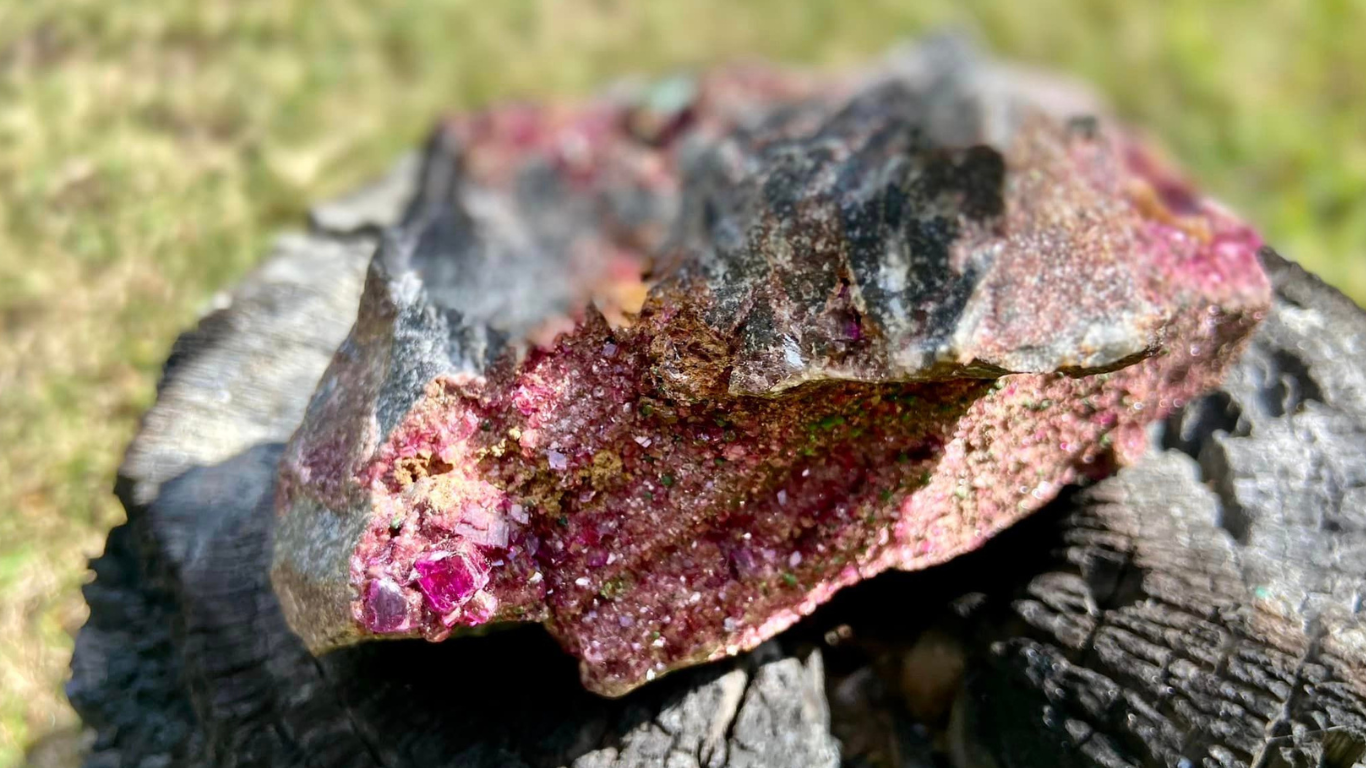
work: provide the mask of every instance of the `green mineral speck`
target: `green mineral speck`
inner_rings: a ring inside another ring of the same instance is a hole
[[[789,586],[796,586],[798,582],[797,577],[793,573],[789,572],[784,572],[782,576],[784,582]]]
[[[661,80],[648,89],[645,100],[649,110],[664,113],[671,113],[687,108],[697,96],[698,86],[694,78],[683,75],[678,75]]]
[[[614,599],[628,591],[630,584],[628,578],[624,576],[617,576],[606,581],[600,590],[600,595],[606,599]]]
[[[829,431],[840,425],[844,424],[845,420],[843,416],[838,414],[833,414],[823,418],[817,422],[817,426],[823,430]]]

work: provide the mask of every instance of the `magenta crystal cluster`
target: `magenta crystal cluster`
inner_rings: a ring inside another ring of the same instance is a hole
[[[506,107],[451,121],[429,149],[418,199],[372,263],[355,330],[337,354],[281,464],[273,580],[291,625],[315,652],[373,637],[444,637],[501,622],[541,622],[581,663],[586,686],[617,695],[671,670],[755,647],[849,585],[891,568],[919,569],[973,549],[1074,482],[1102,476],[1144,451],[1144,426],[1213,386],[1270,302],[1256,233],[1193,189],[1104,116],[1084,115],[1068,92],[971,57],[920,49],[859,75],[832,79],[747,68],[614,93],[581,107]]]

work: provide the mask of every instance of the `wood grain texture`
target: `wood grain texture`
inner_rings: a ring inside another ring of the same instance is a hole
[[[417,642],[372,643],[314,659],[285,627],[268,581],[274,464],[334,346],[350,326],[361,271],[379,229],[397,217],[410,184],[391,182],[314,217],[314,232],[289,239],[231,300],[178,343],[156,403],[123,466],[119,487],[130,521],[113,532],[85,594],[93,612],[78,641],[69,694],[97,738],[87,766],[629,766],[831,766],[841,761],[832,729],[844,736],[848,764],[1000,766],[1137,765],[1351,766],[1360,759],[1366,726],[1366,633],[1362,625],[1366,549],[1366,314],[1295,266],[1267,257],[1279,292],[1275,310],[1224,389],[1187,408],[1156,435],[1154,456],[1095,486],[1075,492],[959,563],[917,574],[894,574],[857,588],[795,630],[738,659],[676,674],[616,701],[583,692],[571,661],[536,627],[433,645]],[[860,686],[888,686],[874,674],[826,678],[816,640],[840,623],[859,631],[903,619],[908,627],[894,652],[923,655],[923,627],[949,627],[949,658],[961,656],[964,672],[948,676],[948,736],[935,740],[937,710],[860,699]],[[871,760],[852,756],[845,721],[884,718],[903,747]]]

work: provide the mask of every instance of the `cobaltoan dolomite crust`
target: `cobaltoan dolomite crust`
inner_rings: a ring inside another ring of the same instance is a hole
[[[754,69],[725,70],[661,92],[617,93],[579,107],[504,107],[452,121],[432,140],[419,193],[404,223],[389,233],[370,269],[357,323],[328,370],[281,464],[273,580],[290,624],[315,652],[373,637],[445,638],[457,631],[516,621],[542,622],[581,663],[586,686],[617,695],[668,671],[752,647],[803,616],[840,589],[889,568],[920,569],[974,548],[1072,483],[1104,475],[1142,451],[1144,426],[1213,385],[1270,302],[1255,232],[1194,192],[1109,121],[1076,115],[1064,89],[1032,84],[961,52],[931,48],[910,52],[867,74],[831,79]]]

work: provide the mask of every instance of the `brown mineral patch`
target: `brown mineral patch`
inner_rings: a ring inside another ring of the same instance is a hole
[[[514,491],[522,504],[528,508],[552,517],[560,516],[564,491],[559,485],[556,479],[546,474],[536,474]]]
[[[1207,244],[1214,238],[1208,222],[1204,218],[1186,215],[1173,210],[1163,198],[1161,191],[1148,181],[1135,178],[1126,187],[1126,192],[1141,216],[1181,230],[1202,244]]]
[[[400,459],[394,464],[393,475],[394,481],[399,488],[405,488],[424,478],[450,472],[454,467],[430,451],[424,450],[416,455]]]
[[[613,486],[622,478],[623,462],[618,454],[610,450],[604,450],[598,452],[594,455],[589,473],[589,479],[593,488],[597,490],[604,490]]]

